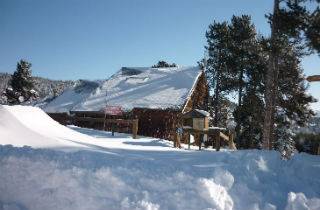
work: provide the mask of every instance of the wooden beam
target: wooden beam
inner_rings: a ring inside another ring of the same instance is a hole
[[[102,122],[106,121],[108,123],[118,123],[125,124],[123,123],[132,124],[136,123],[135,120],[118,119],[108,119],[104,120],[104,118],[100,118],[86,117],[79,117],[75,116],[74,118],[76,121],[89,122],[87,121],[92,122]]]
[[[308,82],[313,82],[320,81],[320,75],[311,75],[313,76],[308,76],[307,79]]]
[[[223,133],[221,131],[220,133],[220,137],[226,141],[228,142],[229,141],[229,137]]]
[[[133,120],[132,121],[132,135],[133,139],[136,139],[137,138],[138,128],[138,121],[139,120],[135,119]]]
[[[99,118],[85,117],[78,117],[76,116],[72,118],[75,119],[73,120],[80,122],[104,122],[104,118]]]

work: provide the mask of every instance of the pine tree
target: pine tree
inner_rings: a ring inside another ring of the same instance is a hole
[[[206,72],[208,77],[209,85],[214,91],[211,103],[211,107],[214,116],[213,123],[214,126],[218,126],[218,124],[222,118],[221,114],[222,104],[222,99],[227,90],[228,82],[228,68],[227,70],[229,55],[229,43],[230,33],[227,22],[219,23],[215,22],[209,25],[209,29],[206,33],[207,42],[207,46],[205,47],[208,52],[208,58],[206,68]]]
[[[152,68],[167,68],[172,67],[176,67],[178,66],[174,63],[170,64],[167,62],[162,60],[160,61],[155,65],[152,66]]]
[[[256,94],[255,97],[253,94],[255,90],[249,90],[249,85],[252,88],[253,83],[260,83],[262,80],[253,81],[259,74],[263,74],[259,66],[260,62],[260,55],[261,47],[258,41],[256,32],[255,27],[251,21],[251,17],[247,15],[243,15],[238,17],[233,15],[230,25],[229,25],[231,37],[230,58],[229,68],[232,73],[230,74],[233,79],[233,82],[231,78],[229,84],[229,89],[233,90],[237,92],[238,98],[238,107],[236,110],[234,117],[236,121],[237,125],[235,129],[236,133],[236,140],[239,146],[241,146],[241,142],[246,141],[251,141],[248,139],[248,135],[242,135],[241,133],[245,127],[251,127],[247,125],[250,121],[245,120],[241,117],[244,113],[248,114],[247,111],[252,110],[260,110],[260,107],[254,107],[255,103],[248,103],[246,102],[245,107],[241,107],[244,105],[244,96],[247,100],[252,100],[254,101],[258,98]],[[255,74],[256,76],[254,77],[250,74]],[[254,130],[249,129],[251,133]],[[249,134],[249,131],[244,131],[248,134]],[[250,91],[250,95],[246,93]],[[245,144],[246,147],[249,144]],[[249,97],[253,97],[252,99]]]
[[[21,61],[17,63],[17,68],[12,77],[10,81],[10,86],[6,89],[4,95],[6,96],[8,104],[20,104],[20,103],[29,101],[35,99],[37,96],[37,92],[33,89],[34,85],[31,74],[31,63],[28,62],[24,60],[19,60]]]
[[[255,48],[257,47],[256,34],[255,26],[251,23],[251,17],[247,15],[243,15],[238,17],[233,15],[231,22],[229,26],[230,30],[230,63],[229,63],[232,73],[236,78],[234,85],[234,89],[238,92],[238,104],[240,107],[242,103],[243,93],[245,90],[246,83],[245,79],[247,72],[251,67],[251,56],[254,52]]]
[[[256,93],[252,91],[246,93],[244,97],[243,106],[238,106],[234,112],[235,120],[237,122],[241,122],[241,132],[239,132],[237,139],[237,147],[246,149],[251,148],[261,148],[262,129],[262,125],[263,119],[261,113],[263,113],[263,102],[260,97],[258,97]]]
[[[293,155],[295,148],[295,143],[293,137],[294,137],[293,128],[293,122],[287,116],[284,109],[278,107],[277,112],[277,114],[275,120],[275,138],[276,136],[275,148],[280,152],[283,159],[288,159]]]
[[[279,57],[278,93],[276,99],[275,126],[276,124],[274,133],[275,137],[274,147],[283,154],[287,154],[284,157],[288,158],[293,153],[295,143],[293,140],[294,135],[292,131],[296,126],[305,126],[314,114],[309,105],[310,103],[316,101],[313,97],[307,94],[307,87],[301,66],[300,50],[288,42],[282,44],[283,48]]]
[[[312,49],[319,51],[320,42],[319,35],[320,28],[319,27],[319,4],[314,11],[308,10],[306,4],[308,1],[304,0],[274,0],[274,5],[273,14],[269,15],[268,18],[271,26],[271,30],[269,58],[268,70],[266,74],[266,87],[265,98],[266,104],[263,134],[263,148],[267,149],[271,149],[275,140],[274,129],[274,122],[276,110],[276,101],[279,82],[278,84],[279,68],[279,61],[281,54],[282,44],[288,42],[294,45],[301,50],[299,57],[305,53],[303,49],[306,49],[305,44],[307,44]],[[320,2],[316,0],[310,0],[309,2]]]
[[[225,118],[223,105],[223,101],[226,101],[226,95],[234,92],[238,93],[238,106],[234,113],[234,118],[236,122],[237,142],[238,146],[247,148],[247,145],[257,145],[252,143],[242,143],[245,137],[249,141],[248,137],[252,135],[258,128],[251,129],[251,122],[248,117],[256,115],[254,112],[260,113],[259,118],[263,112],[262,91],[262,80],[265,68],[265,57],[260,58],[263,54],[263,49],[257,37],[255,28],[251,21],[250,16],[245,15],[238,17],[234,15],[230,24],[226,22],[220,23],[215,23],[209,26],[209,29],[206,34],[208,46],[206,48],[209,53],[207,72],[211,86],[214,90],[213,100],[211,104],[214,118],[214,125],[222,126],[221,120]],[[256,120],[262,120],[256,117],[252,120]],[[261,125],[261,123],[256,123],[256,125]],[[257,134],[256,136],[262,136]]]
[[[303,46],[304,43],[300,41],[300,34],[295,30],[285,32],[291,35],[281,36],[275,36],[274,39],[267,39],[257,35],[253,24],[251,24],[250,17],[245,15],[240,17],[233,17],[230,25],[226,22],[220,23],[214,23],[210,25],[206,35],[208,45],[206,47],[209,53],[209,58],[206,66],[209,83],[214,92],[210,109],[214,117],[214,121],[213,125],[223,126],[222,119],[224,119],[223,112],[223,103],[230,93],[234,92],[238,93],[238,105],[233,113],[235,121],[237,122],[237,143],[239,148],[260,148],[267,146],[263,140],[263,133],[265,133],[265,113],[269,111],[268,106],[272,103],[272,113],[270,121],[273,125],[269,127],[270,134],[274,140],[268,145],[279,150],[288,157],[292,154],[294,149],[293,140],[293,134],[292,130],[294,125],[303,125],[309,120],[312,115],[309,105],[314,99],[306,93],[307,86],[304,84],[305,79],[300,64],[301,58],[308,53]],[[281,33],[280,28],[284,27],[282,22],[279,22],[277,26],[274,26],[274,34]],[[270,64],[273,69],[271,80],[274,90],[269,88],[270,76]],[[303,9],[295,13],[295,15],[304,14]],[[285,20],[282,14],[281,21]],[[279,9],[279,13],[284,11]]]
[[[319,5],[316,10],[310,14],[307,22],[307,26],[305,30],[305,34],[307,38],[307,45],[312,49],[317,51],[319,56],[320,54],[320,10]]]

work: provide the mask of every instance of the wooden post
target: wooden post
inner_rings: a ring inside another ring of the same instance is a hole
[[[114,136],[114,134],[115,124],[113,123],[111,124],[112,136]]]
[[[132,135],[133,139],[136,139],[137,138],[138,128],[138,119],[134,119],[132,122]]]
[[[177,148],[181,148],[181,142],[180,141],[181,137],[178,133],[174,133],[174,147]]]
[[[177,143],[176,143],[178,148],[181,148],[181,137],[183,137],[179,134],[178,136],[177,134]]]
[[[106,128],[105,130],[106,122],[106,113],[105,111],[104,120],[103,129],[105,132]]]
[[[216,145],[215,143],[216,151],[218,151],[220,150],[220,131],[216,131],[215,134],[215,141]]]
[[[196,133],[195,131],[194,136],[195,145],[198,145],[199,147],[200,143],[200,137],[199,139],[200,135],[197,131]]]
[[[229,142],[228,140],[229,149],[237,150],[236,149],[236,147],[234,143],[234,133],[230,131],[229,132]]]
[[[199,150],[201,150],[202,143],[203,135],[204,134],[199,134]]]
[[[188,131],[187,135],[188,133],[187,137],[188,141],[188,148],[190,151],[190,133]]]

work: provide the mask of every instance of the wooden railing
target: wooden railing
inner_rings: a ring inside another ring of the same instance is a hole
[[[106,125],[111,125],[112,136],[117,129],[117,126],[122,125],[126,125],[130,127],[131,129],[132,136],[135,140],[137,138],[138,130],[138,123],[139,123],[138,119],[110,119],[102,117],[91,117],[85,116],[69,115],[66,113],[59,114],[53,113],[48,113],[49,116],[60,123],[66,125],[66,124],[83,125],[84,123],[89,126],[83,126],[90,128],[89,124],[97,123],[100,125],[99,128],[100,129],[106,130]]]
[[[189,137],[191,133],[194,136],[196,145],[200,146],[199,147],[199,150],[201,150],[202,141],[201,136],[202,135],[207,135],[208,137],[210,136],[214,139],[216,151],[219,151],[220,149],[221,143],[221,139],[228,143],[229,148],[235,150],[236,150],[236,147],[233,140],[233,134],[230,132],[228,132],[228,135],[227,135],[222,132],[227,130],[226,129],[220,128],[212,128],[200,130],[191,128],[184,127],[186,128],[183,128],[184,133],[186,133],[188,137],[187,141],[190,149],[190,139]],[[174,138],[176,139],[180,138],[178,137]]]

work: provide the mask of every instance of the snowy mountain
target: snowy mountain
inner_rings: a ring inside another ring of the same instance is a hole
[[[44,78],[38,77],[33,77],[35,85],[35,89],[39,94],[39,101],[37,102],[43,102],[47,100],[49,100],[56,96],[58,96],[65,90],[70,87],[74,86],[75,82],[69,80],[65,81],[61,80],[52,80]],[[0,73],[0,93],[2,93],[6,88],[11,78],[11,74],[5,73]],[[0,104],[4,103],[4,101],[1,101],[1,96],[0,98]]]
[[[98,111],[104,108],[106,104],[114,106],[121,106],[124,110],[129,110],[135,107],[144,108],[157,108],[162,109],[182,106],[188,97],[194,85],[194,84],[201,72],[199,67],[180,67],[160,68],[138,67],[124,67],[107,80],[101,83],[98,87],[94,88],[94,85],[87,88],[83,88],[77,92],[75,89],[70,89],[66,91],[60,96],[55,99],[44,107],[44,110],[48,112],[60,112],[69,110],[76,111]]]

